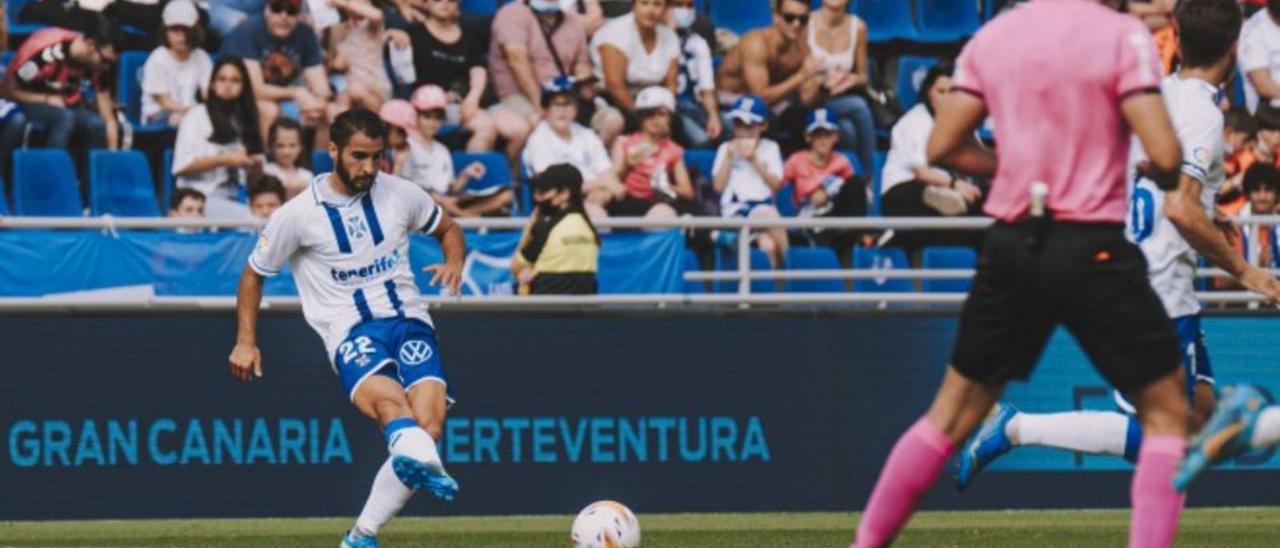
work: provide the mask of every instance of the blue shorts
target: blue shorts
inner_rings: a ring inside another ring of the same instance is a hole
[[[361,383],[375,373],[398,381],[406,390],[423,381],[439,382],[449,389],[447,378],[444,371],[434,330],[430,325],[418,319],[388,318],[362,322],[351,329],[346,338],[338,347],[333,362],[348,397],[352,400]],[[450,392],[449,401],[453,399]]]
[[[1203,331],[1201,327],[1201,316],[1196,314],[1174,318],[1181,356],[1187,384],[1187,393],[1190,401],[1194,402],[1196,385],[1201,382],[1213,385],[1215,381],[1209,353],[1204,342]],[[1117,390],[1114,396],[1119,407],[1126,412],[1134,413],[1135,409],[1131,402]]]

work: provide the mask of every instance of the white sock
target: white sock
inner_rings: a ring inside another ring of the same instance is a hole
[[[354,536],[361,537],[374,537],[383,525],[390,521],[409,499],[413,492],[398,479],[392,467],[390,458],[380,468],[375,477],[369,496],[353,530]]]
[[[415,423],[412,419],[403,418],[395,420],[388,424],[386,433],[389,451],[392,456],[405,456],[443,470],[443,468],[436,444],[429,434]]]
[[[1252,438],[1250,441],[1251,446],[1255,448],[1264,448],[1280,443],[1280,406],[1271,406],[1262,410],[1257,420]]]
[[[1007,425],[1006,432],[1014,445],[1038,445],[1087,453],[1125,456],[1131,418],[1126,415],[1113,412],[1080,411],[1049,414],[1037,414],[1019,413]]]

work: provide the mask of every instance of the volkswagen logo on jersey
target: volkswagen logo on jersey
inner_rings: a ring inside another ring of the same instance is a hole
[[[346,229],[349,236],[353,239],[359,239],[363,237],[368,230],[367,225],[362,217],[357,214],[345,219]]]
[[[411,365],[415,365],[420,364],[430,359],[433,355],[433,350],[425,341],[419,340],[411,340],[404,343],[401,347],[399,353],[399,357],[402,364]]]

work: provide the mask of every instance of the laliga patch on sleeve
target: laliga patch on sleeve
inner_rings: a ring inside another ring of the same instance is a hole
[[[1202,146],[1196,146],[1192,152],[1192,160],[1196,166],[1207,170],[1209,166],[1211,158],[1211,154],[1207,148]]]

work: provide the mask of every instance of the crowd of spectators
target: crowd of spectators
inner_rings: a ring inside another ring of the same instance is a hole
[[[394,129],[383,169],[417,183],[453,216],[503,215],[519,204],[516,183],[532,181],[553,165],[571,165],[582,180],[571,201],[588,217],[709,215],[752,217],[865,215],[872,200],[889,216],[980,215],[987,183],[927,164],[924,152],[937,103],[949,92],[952,63],[942,58],[920,81],[920,101],[891,125],[876,125],[879,92],[867,24],[850,10],[850,0],[753,0],[771,2],[772,24],[736,36],[725,32],[687,0],[511,0],[490,16],[463,14],[458,0],[169,0],[145,4],[121,0],[87,3],[37,0],[23,11],[66,25],[39,30],[17,44],[0,95],[0,146],[7,152],[24,146],[72,148],[83,180],[88,149],[121,147],[123,117],[117,114],[116,66],[125,49],[151,51],[140,72],[140,123],[171,127],[173,194],[170,215],[263,216],[312,184],[311,152],[327,150],[329,121],[353,106],[374,110]],[[1238,53],[1244,104],[1227,105],[1228,179],[1219,196],[1222,217],[1275,212],[1280,105],[1280,0],[1242,2],[1251,16],[1240,37]],[[930,245],[974,245],[967,235],[920,231],[875,236],[849,231],[791,231],[769,228],[751,236],[773,266],[784,267],[787,248],[797,242],[847,248],[877,241],[913,252]],[[1154,0],[1129,7],[1155,34],[1168,71],[1177,64],[1176,30],[1170,23],[1175,0]],[[489,170],[480,162],[455,165],[452,152],[502,153],[515,180],[509,188],[474,190]],[[1232,229],[1241,252],[1260,262],[1278,262],[1274,232]],[[714,150],[714,160],[705,174],[685,159],[689,149]],[[712,244],[733,246],[737,233],[711,233]],[[877,130],[888,147],[882,170],[877,159]],[[123,33],[120,23],[157,32]],[[8,41],[0,11],[0,49]],[[7,174],[8,152],[0,160],[0,173]],[[880,196],[869,196],[878,176]]]

